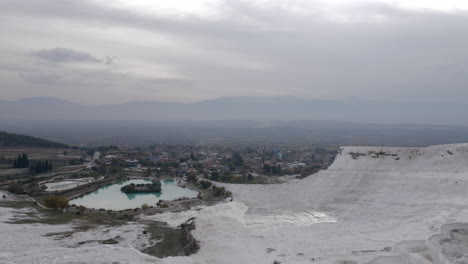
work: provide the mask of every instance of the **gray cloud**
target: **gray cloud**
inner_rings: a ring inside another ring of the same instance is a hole
[[[29,83],[39,85],[53,85],[57,83],[60,79],[60,76],[52,74],[31,73],[19,73],[20,77]]]
[[[98,63],[103,61],[87,53],[82,52],[69,49],[60,47],[49,49],[36,51],[32,53],[32,56],[45,60],[56,63],[80,62],[93,63]],[[109,63],[113,60],[110,58],[106,59],[106,63],[109,62]]]
[[[225,1],[219,6],[220,18],[213,19],[192,15],[176,18],[157,15],[140,15],[131,11],[100,6],[91,1],[26,0],[22,1],[4,0],[2,6],[0,30],[15,43],[27,43],[32,36],[41,41],[41,45],[31,42],[30,46],[23,44],[23,49],[14,52],[28,54],[28,50],[47,49],[32,53],[34,57],[59,64],[54,66],[32,64],[26,59],[5,59],[0,65],[9,63],[8,68],[25,68],[30,76],[49,76],[57,74],[61,76],[60,82],[49,81],[48,94],[81,101],[92,100],[75,90],[86,89],[92,91],[101,102],[121,102],[133,100],[158,100],[191,101],[222,96],[242,96],[289,95],[314,98],[336,98],[357,97],[368,99],[414,100],[423,101],[461,101],[468,96],[467,64],[468,16],[466,12],[438,12],[407,10],[384,4],[363,4],[344,7],[331,17],[319,2],[304,8],[307,14],[297,14],[279,5],[259,5],[246,1]],[[15,83],[19,89],[4,91],[3,95],[12,98],[22,97],[27,88],[24,83],[9,78],[8,83]],[[107,67],[96,69],[71,68],[67,62],[84,62]],[[12,47],[10,42],[0,46],[7,54]],[[31,90],[35,78],[24,78]],[[117,60],[104,56],[108,54],[119,56]],[[102,54],[103,60],[91,54]],[[30,37],[29,32],[38,32]],[[52,49],[48,47],[65,47]]]

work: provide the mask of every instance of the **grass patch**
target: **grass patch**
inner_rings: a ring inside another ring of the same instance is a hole
[[[0,200],[0,207],[12,208],[17,209],[30,208],[32,207],[37,208],[41,208],[33,203],[35,202],[23,200],[15,201],[9,201],[11,200],[6,201]]]

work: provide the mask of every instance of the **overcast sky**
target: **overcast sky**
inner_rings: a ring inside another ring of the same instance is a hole
[[[117,103],[132,101],[159,101],[188,102],[227,96],[295,96],[303,98],[340,99],[355,97],[367,99],[407,101],[442,101],[459,102],[468,99],[468,1],[432,0],[387,0],[375,1],[330,0],[326,1],[276,0],[221,1],[175,0],[167,1],[145,0],[2,0],[0,14],[0,101],[36,96],[51,96],[86,104]]]

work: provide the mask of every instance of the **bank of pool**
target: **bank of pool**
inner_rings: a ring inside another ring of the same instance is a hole
[[[161,181],[161,192],[149,193],[138,193],[126,194],[120,191],[121,187],[132,183],[137,184],[141,184],[150,183],[150,180],[138,179],[128,180],[102,187],[95,191],[80,197],[71,200],[69,204],[81,205],[89,208],[102,209],[121,210],[140,207],[144,204],[155,206],[159,200],[173,200],[184,197],[191,198],[197,197],[198,192],[192,189],[178,186],[175,180],[171,179],[166,179]]]

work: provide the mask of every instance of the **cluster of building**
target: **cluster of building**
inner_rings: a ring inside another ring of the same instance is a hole
[[[327,168],[333,161],[337,151],[323,148],[279,148],[260,146],[261,147],[233,148],[215,146],[169,145],[161,144],[146,147],[128,148],[123,147],[104,152],[96,162],[100,167],[118,168],[130,172],[147,173],[153,175],[182,175],[192,173],[199,175],[209,175],[214,172],[223,173],[230,173],[234,175],[241,175],[250,174],[254,176],[262,175],[271,176],[302,174],[311,174],[319,170]]]

